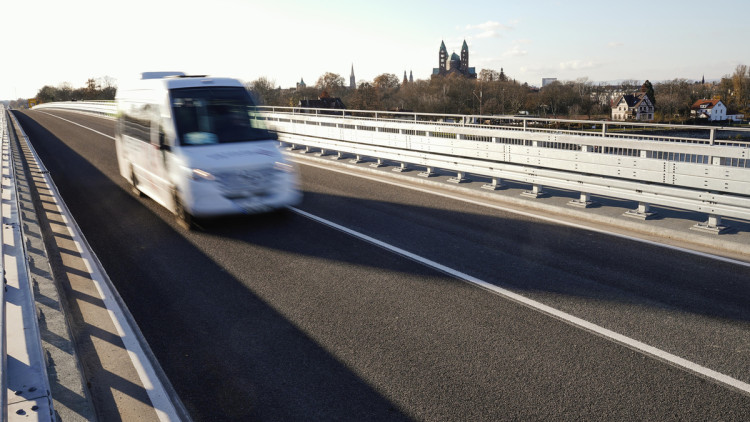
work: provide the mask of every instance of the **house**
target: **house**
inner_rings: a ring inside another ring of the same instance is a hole
[[[691,118],[702,119],[709,121],[716,121],[727,120],[727,108],[719,99],[702,99],[696,101],[691,107]]]
[[[654,119],[654,106],[645,92],[637,92],[639,93],[621,95],[613,104],[612,109],[612,119],[622,121],[634,120],[639,121],[649,121]]]

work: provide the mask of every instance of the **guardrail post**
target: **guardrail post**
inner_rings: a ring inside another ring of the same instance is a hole
[[[467,179],[465,172],[459,171],[456,176],[448,179],[447,182],[454,183],[462,183],[469,182],[472,180],[468,178]]]
[[[722,221],[721,216],[714,214],[709,214],[708,220],[702,223],[698,223],[691,227],[691,229],[714,234],[721,234],[727,232],[731,227],[721,224]]]
[[[433,167],[428,166],[425,171],[418,173],[418,176],[423,177],[430,177],[437,176],[437,173],[435,172]]]
[[[398,172],[405,172],[410,170],[406,162],[401,162],[399,167],[397,167],[393,168],[393,171]]]
[[[321,157],[328,155],[326,149],[321,148],[319,153],[315,154],[316,156]]]
[[[289,151],[293,151],[298,149],[297,145],[293,143],[286,149]]]
[[[539,184],[533,184],[532,186],[532,190],[530,191],[525,191],[521,193],[521,195],[527,197],[536,199],[547,195],[545,191],[544,193],[543,186]]]
[[[645,220],[651,219],[657,215],[657,213],[650,210],[650,204],[643,202],[639,202],[638,208],[633,210],[629,210],[622,215],[629,217]]]
[[[581,191],[579,199],[569,201],[567,204],[571,206],[582,208],[589,208],[594,206],[597,203],[593,201],[592,202],[590,193],[582,192]]]
[[[340,160],[344,158],[344,153],[340,151],[337,151],[336,155],[332,156],[331,159],[336,160]]]
[[[371,167],[377,168],[382,167],[386,165],[384,164],[382,158],[378,158],[377,157],[376,162],[370,164],[370,168]]]
[[[502,179],[497,177],[492,177],[492,179],[491,183],[487,183],[483,185],[482,186],[483,189],[493,190],[497,190],[506,186],[507,185],[503,184]]]
[[[607,132],[607,123],[603,123],[602,126],[602,136],[606,136]]]
[[[715,133],[716,129],[715,128],[711,128],[710,131],[710,145],[714,145],[715,137]]]
[[[362,155],[357,154],[354,159],[350,160],[350,163],[354,164],[358,164],[364,162],[364,161],[361,156]]]

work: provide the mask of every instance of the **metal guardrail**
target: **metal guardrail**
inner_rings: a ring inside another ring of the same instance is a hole
[[[724,128],[709,126],[685,126],[544,119],[506,116],[448,116],[410,113],[364,112],[291,108],[261,107],[258,118],[278,134],[280,141],[328,151],[339,151],[401,163],[401,169],[411,164],[427,167],[427,176],[434,167],[457,172],[456,182],[461,182],[470,173],[492,178],[489,188],[496,188],[506,179],[532,184],[529,196],[541,196],[544,186],[581,192],[579,198],[570,205],[591,206],[591,194],[638,201],[640,206],[628,215],[644,219],[652,216],[650,204],[672,207],[709,214],[708,221],[695,227],[715,232],[721,231],[721,216],[750,220],[750,130],[742,128]]]
[[[3,279],[2,288],[0,288],[0,391],[0,421],[6,421],[8,416],[7,395],[7,362],[6,327],[5,292],[6,288],[4,259],[3,246],[3,230],[0,228],[0,275]],[[7,111],[4,108],[4,106],[0,106],[0,139],[2,143],[0,147],[4,150],[9,142],[8,124],[6,118]],[[2,222],[2,208],[0,205],[0,222]]]
[[[27,247],[24,238],[22,221],[16,182],[17,170],[14,166],[11,144],[15,136],[12,126],[16,118],[3,110],[4,119],[3,154],[3,165],[8,174],[3,174],[3,206],[9,214],[2,214],[2,229],[0,233],[4,283],[3,289],[10,287],[3,298],[4,312],[4,320],[2,325],[4,332],[3,341],[5,348],[3,356],[8,362],[3,371],[6,383],[3,390],[4,401],[1,406],[5,420],[24,420],[28,418],[39,421],[47,421],[54,420],[54,413],[46,364],[37,317],[37,312],[30,274]],[[12,397],[7,397],[9,388],[13,393]]]
[[[646,123],[549,119],[520,116],[490,116],[319,109],[262,106],[255,117],[278,133],[280,141],[328,151],[335,151],[399,162],[404,169],[408,164],[426,167],[428,177],[435,167],[457,172],[455,181],[462,182],[468,172],[493,179],[488,188],[497,189],[505,179],[532,184],[531,196],[541,196],[544,186],[580,192],[580,199],[570,205],[591,206],[591,194],[638,201],[639,207],[628,214],[638,218],[650,218],[650,204],[666,206],[708,214],[708,222],[695,227],[715,232],[721,231],[721,216],[750,220],[750,128],[652,124]],[[55,103],[41,106],[63,108],[114,115],[115,103],[89,105],[81,102]]]
[[[101,101],[80,101],[58,102],[38,104],[32,108],[35,109],[43,109],[48,108],[61,109],[65,109],[107,116],[114,116],[116,109],[115,101],[103,100]]]

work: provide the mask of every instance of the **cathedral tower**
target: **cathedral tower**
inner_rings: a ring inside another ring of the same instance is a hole
[[[446,71],[448,55],[447,50],[443,41],[441,41],[441,44],[439,52],[439,69],[441,73],[445,71]]]
[[[467,44],[465,40],[464,40],[461,51],[461,69],[469,69],[469,52]]]

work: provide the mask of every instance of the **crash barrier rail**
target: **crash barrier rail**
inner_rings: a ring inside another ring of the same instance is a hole
[[[114,116],[116,109],[115,102],[108,100],[102,100],[100,101],[79,101],[59,102],[45,103],[34,106],[33,109],[43,109],[47,108],[64,109],[72,110],[107,116]]]
[[[434,175],[437,168],[455,172],[454,182],[465,182],[469,173],[491,178],[488,189],[502,188],[504,179],[532,185],[526,196],[537,197],[545,195],[544,186],[580,192],[579,200],[571,201],[571,205],[585,207],[592,206],[591,195],[600,195],[639,202],[638,208],[627,212],[629,216],[646,219],[654,216],[650,205],[659,205],[708,214],[707,221],[694,227],[718,233],[723,229],[721,217],[729,217],[750,220],[750,129],[738,127],[651,124],[647,123],[551,119],[523,116],[490,116],[319,109],[261,106],[253,116],[279,135],[279,140],[296,147],[316,148],[324,152],[349,153],[359,158],[372,157],[379,166],[387,159],[401,164],[393,170],[405,170],[411,165],[425,167],[424,176]],[[64,108],[90,111],[84,103],[65,103]],[[96,108],[109,107],[108,115],[114,114],[115,104],[99,104]],[[57,102],[45,106],[56,107]]]
[[[3,239],[2,231],[0,228],[0,275],[3,279],[2,288],[0,288],[0,357],[1,361],[0,366],[0,421],[6,421],[8,408],[7,403],[7,361],[6,332],[5,289],[6,291]],[[4,106],[0,105],[0,139],[2,143],[1,149],[9,142],[9,130],[6,118],[6,111]],[[2,210],[3,206],[0,206],[0,222],[3,222]]]
[[[30,274],[28,253],[23,231],[22,216],[16,182],[18,169],[14,167],[11,144],[17,136],[13,131],[13,124],[19,125],[14,116],[2,109],[3,120],[3,165],[8,174],[3,174],[2,196],[4,213],[0,212],[3,224],[0,234],[0,252],[2,257],[3,291],[2,352],[3,362],[2,373],[3,383],[0,421],[33,419],[39,421],[54,421],[54,412],[50,392],[50,386],[37,316],[37,311]],[[27,140],[22,130],[20,136]],[[9,390],[13,393],[12,397],[8,397]],[[7,286],[11,286],[11,291],[6,291]]]
[[[493,179],[486,187],[492,189],[501,188],[504,178],[532,185],[526,196],[537,197],[544,195],[544,186],[580,192],[580,198],[570,204],[587,208],[592,205],[591,194],[637,201],[640,205],[627,215],[645,219],[654,215],[649,207],[653,204],[706,213],[709,219],[695,228],[718,232],[722,231],[721,216],[750,220],[750,129],[700,126],[547,119],[511,116],[473,116],[294,108],[288,107],[259,107],[257,118],[278,134],[279,140],[297,146],[319,149],[323,152],[342,152],[376,159],[379,166],[384,159],[401,164],[393,170],[400,171],[414,164],[428,169],[420,175],[429,176],[438,168],[455,172],[454,182],[467,181],[467,172]]]

